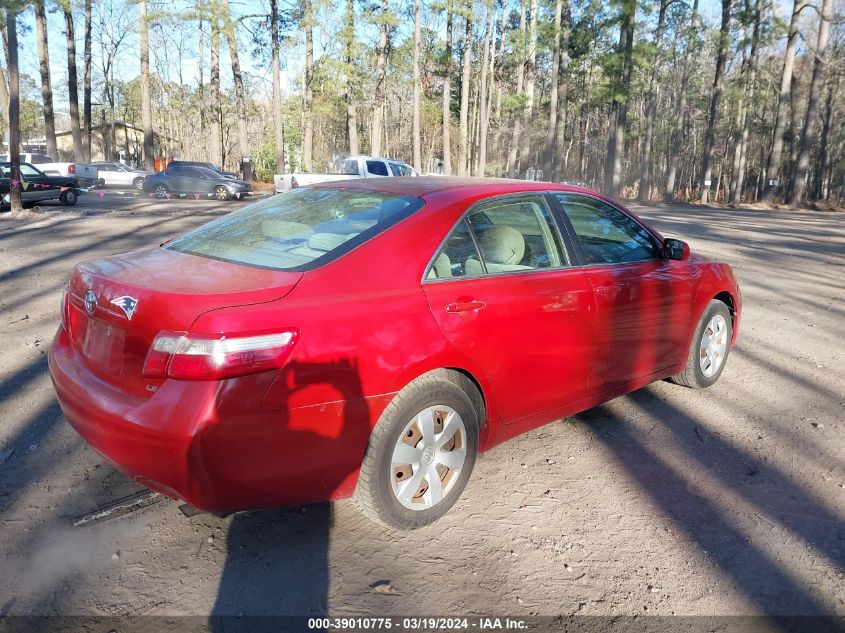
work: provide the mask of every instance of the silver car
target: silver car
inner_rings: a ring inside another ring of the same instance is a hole
[[[142,190],[144,179],[151,173],[143,170],[136,169],[125,164],[117,162],[96,162],[92,163],[98,170],[98,177],[103,179],[106,187],[116,187],[133,188],[137,190]]]

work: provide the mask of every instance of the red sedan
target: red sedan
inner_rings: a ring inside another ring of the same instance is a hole
[[[537,182],[444,178],[393,178],[320,184],[277,195],[211,222],[158,247],[77,265],[62,300],[62,322],[50,351],[50,371],[64,415],[89,444],[133,480],[204,510],[222,512],[351,497],[368,517],[394,528],[413,528],[435,521],[453,505],[469,479],[477,454],[526,431],[667,377],[688,387],[707,388],[718,380],[737,333],[741,308],[739,285],[728,265],[692,255],[684,241],[665,239],[616,203],[589,190]]]

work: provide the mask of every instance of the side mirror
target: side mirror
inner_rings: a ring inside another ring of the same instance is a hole
[[[663,255],[665,259],[684,261],[689,259],[691,253],[689,245],[685,242],[678,239],[668,238],[663,241]]]

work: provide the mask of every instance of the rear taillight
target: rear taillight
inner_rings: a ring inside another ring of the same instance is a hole
[[[143,374],[148,377],[194,380],[215,380],[267,371],[281,367],[289,355],[296,341],[297,332],[292,330],[280,332],[244,333],[217,336],[164,331],[157,335],[146,357]]]
[[[61,301],[61,321],[63,329],[69,334],[71,334],[69,312],[70,308],[69,304],[68,289],[69,288],[65,287],[62,294]]]
[[[69,164],[68,167],[68,174],[75,174],[76,170],[76,168],[75,164]]]

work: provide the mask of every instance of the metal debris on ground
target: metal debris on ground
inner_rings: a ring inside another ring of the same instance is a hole
[[[119,499],[91,512],[75,518],[72,522],[72,527],[77,527],[110,520],[145,508],[150,506],[167,500],[167,498],[151,490],[144,490],[137,493]]]

